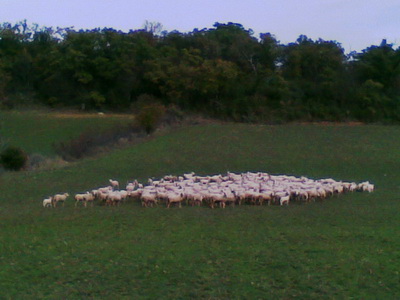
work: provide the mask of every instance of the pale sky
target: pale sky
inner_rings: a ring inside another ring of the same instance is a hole
[[[143,0],[0,0],[0,23],[7,22],[14,23],[26,19],[30,24],[37,23],[41,26],[66,27],[74,26],[75,30],[111,27],[118,30],[126,31],[142,28],[145,21],[159,22],[163,25],[163,29],[169,31],[177,30],[183,32],[191,31],[195,28],[211,28],[215,22],[225,23],[230,22],[240,23],[247,29],[253,29],[257,38],[259,33],[269,32],[275,35],[278,40],[285,44],[296,40],[301,33],[313,39],[335,40],[341,43],[347,53],[353,50],[360,51],[372,45],[379,45],[384,38],[396,48],[400,46],[400,0],[240,0],[161,0],[157,1]]]

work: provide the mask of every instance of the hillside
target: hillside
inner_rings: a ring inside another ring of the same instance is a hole
[[[0,178],[0,294],[6,298],[105,298],[112,297],[159,298],[328,298],[398,298],[400,233],[399,199],[400,165],[400,127],[394,126],[332,124],[328,125],[304,124],[269,126],[234,124],[210,124],[185,127],[156,137],[140,144],[117,149],[101,156],[84,159],[65,167],[50,171],[5,173]],[[377,185],[374,193],[352,193],[307,205],[271,206],[247,206],[212,210],[206,207],[188,207],[167,209],[163,206],[151,209],[142,208],[138,203],[126,203],[120,207],[74,208],[72,198],[61,209],[45,209],[40,205],[43,197],[59,192],[74,194],[107,184],[110,177],[123,183],[136,178],[144,182],[147,178],[193,171],[200,175],[228,172],[263,171],[273,174],[289,174],[314,178],[331,177],[337,180],[358,181],[369,180]]]

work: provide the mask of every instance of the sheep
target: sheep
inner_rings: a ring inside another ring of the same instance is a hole
[[[180,208],[181,208],[181,204],[184,198],[182,193],[178,194],[174,193],[168,193],[167,201],[166,202],[167,208],[170,208],[170,205],[173,203],[178,203],[179,207]]]
[[[260,192],[259,203],[261,206],[266,201],[268,205],[270,205],[272,200],[273,192],[267,191],[262,191],[264,192]]]
[[[228,189],[224,191],[225,199],[225,203],[228,204],[232,204],[230,205],[235,206],[236,198],[235,193],[233,192],[229,189]]]
[[[152,207],[158,203],[156,195],[152,194],[150,196],[150,194],[147,196],[142,197],[142,206],[145,207]]]
[[[96,194],[95,193],[95,197],[101,202],[99,203],[105,203],[107,199],[108,193],[109,192],[102,192],[98,190]]]
[[[202,195],[198,193],[197,193],[193,195],[192,202],[192,206],[198,205],[196,206],[201,206],[203,199],[203,195]]]
[[[119,182],[115,180],[109,179],[109,181],[113,189],[113,190],[118,189],[119,189]]]
[[[289,205],[290,196],[291,195],[287,194],[284,196],[280,196],[279,199],[280,205],[283,206],[284,204]]]
[[[184,178],[190,180],[194,178],[195,173],[193,172],[186,174],[183,175]]]
[[[82,202],[85,206],[86,198],[86,197],[91,194],[88,192],[84,193],[86,194],[77,194],[74,196],[75,202],[76,200],[75,205],[75,207],[77,207],[78,203]]]
[[[53,199],[53,206],[56,207],[58,202],[61,202],[63,207],[64,207],[65,200],[66,200],[69,195],[68,193],[63,193],[65,194],[57,194],[52,197]]]
[[[221,208],[225,208],[226,204],[226,194],[224,193],[210,193],[210,194],[208,198],[210,206],[212,209],[214,208],[216,203],[218,203]]]
[[[129,192],[131,192],[135,189],[135,185],[132,183],[128,183],[126,187],[126,190]]]
[[[129,194],[130,193],[126,190],[121,190],[119,191],[118,191],[121,196],[121,201],[126,201],[127,198]]]
[[[372,184],[368,181],[364,182],[363,182],[358,185],[358,190],[361,191],[368,191],[370,193],[374,191],[374,185]]]
[[[106,201],[106,205],[112,206],[110,205],[119,206],[122,199],[122,198],[121,194],[117,191],[113,191],[115,192],[110,192],[107,197]]]
[[[369,193],[373,192],[375,188],[373,184],[368,184],[364,190],[369,192]]]
[[[84,206],[86,207],[88,203],[91,203],[92,208],[93,207],[95,198],[95,195],[93,193],[89,193],[85,198]]]
[[[143,191],[144,190],[140,188],[131,192],[128,192],[128,197],[132,199],[139,199],[141,196]]]
[[[145,207],[152,206],[156,204],[157,204],[157,193],[155,189],[151,188],[145,188],[142,193],[140,199],[141,197],[142,206]]]
[[[118,181],[110,179],[110,186],[94,190],[90,193],[83,194],[82,202],[85,206],[89,203],[94,203],[95,198],[106,202],[106,205],[117,205],[128,197],[140,199],[144,207],[157,205],[158,201],[165,201],[167,208],[176,203],[181,207],[184,200],[190,205],[200,205],[204,202],[214,208],[216,204],[223,208],[228,204],[243,203],[258,205],[267,204],[288,205],[290,201],[306,202],[324,199],[333,195],[355,190],[372,192],[375,186],[367,181],[359,184],[339,181],[330,178],[315,180],[304,177],[297,178],[293,176],[279,175],[272,175],[260,172],[256,173],[250,172],[239,174],[229,172],[225,175],[199,176],[192,172],[177,176],[168,175],[158,180],[151,178],[147,181],[149,185],[145,187],[136,180],[132,183],[127,183],[126,190],[119,190]]]
[[[98,192],[107,193],[113,190],[113,187],[111,186],[106,186],[108,187],[104,187],[97,189]]]
[[[43,207],[52,207],[53,205],[53,199],[50,195],[50,197],[43,200]]]

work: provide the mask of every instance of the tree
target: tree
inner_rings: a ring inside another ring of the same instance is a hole
[[[399,95],[400,91],[400,48],[394,50],[392,44],[388,44],[384,39],[380,46],[371,46],[355,56],[354,66],[357,78],[362,83],[368,80],[372,80],[381,83],[387,91]]]
[[[334,41],[325,41],[321,39],[314,41],[301,34],[296,43],[292,43],[284,47],[282,61],[282,73],[285,79],[289,81],[292,89],[302,92],[293,94],[302,103],[304,114],[312,118],[322,119],[331,118],[339,118],[337,107],[345,108],[347,96],[337,92],[342,90],[341,85],[345,83],[342,79],[346,71],[345,63],[346,59],[343,49],[340,44]]]
[[[143,29],[147,32],[151,33],[155,35],[160,35],[163,31],[163,26],[161,23],[157,22],[151,22],[147,20],[146,20],[143,26]]]

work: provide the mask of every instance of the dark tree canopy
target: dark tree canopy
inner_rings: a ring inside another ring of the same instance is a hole
[[[151,95],[167,105],[174,104],[185,110],[198,112],[215,117],[241,121],[266,121],[270,122],[294,120],[353,120],[394,122],[400,120],[400,48],[395,48],[384,39],[380,45],[368,47],[361,52],[346,56],[339,41],[313,40],[302,34],[294,43],[281,44],[272,33],[266,32],[255,38],[253,31],[237,23],[215,23],[212,28],[196,29],[190,32],[162,31],[162,24],[155,22],[146,22],[143,29],[124,32],[109,28],[86,30],[44,27],[23,21],[16,24],[4,23],[0,26],[0,107],[6,108],[18,106],[26,102],[35,102],[54,107],[70,107],[90,109],[124,110],[133,106],[141,95]]]

